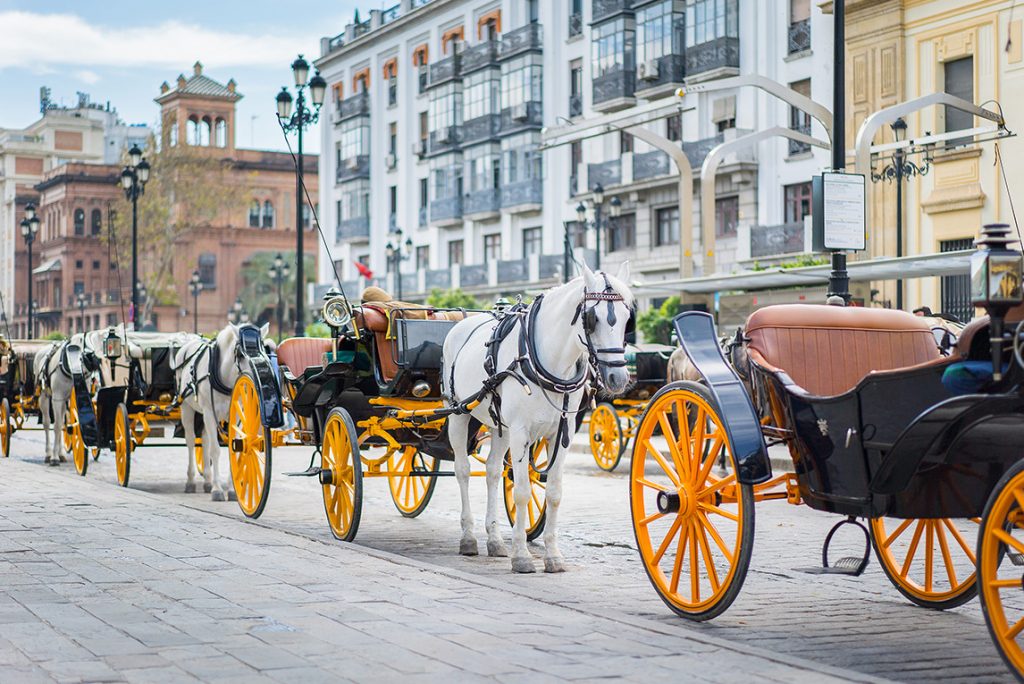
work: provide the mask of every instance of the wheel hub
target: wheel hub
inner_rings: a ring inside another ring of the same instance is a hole
[[[693,515],[696,508],[696,498],[691,488],[688,484],[683,484],[676,492],[660,491],[657,496],[656,503],[659,512],[664,514],[673,513],[679,513],[686,517]]]
[[[333,471],[330,469],[321,469],[319,473],[319,480],[321,485],[334,485]]]

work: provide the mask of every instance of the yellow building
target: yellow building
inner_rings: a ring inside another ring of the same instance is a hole
[[[935,92],[947,92],[979,104],[994,101],[1001,106],[1010,131],[1024,125],[1024,6],[1013,11],[1014,0],[847,0],[847,147],[851,164],[857,130],[866,117],[879,109]],[[1011,192],[1024,211],[1024,195],[1018,196],[1017,186],[1024,170],[1024,142],[1011,136],[999,142],[975,142],[967,138],[939,144],[932,152],[929,173],[904,180],[903,255],[925,254],[969,247],[981,224],[992,222],[1013,223],[1010,204],[997,156],[1001,154]],[[964,277],[906,280],[904,309],[924,305],[962,315],[971,313]],[[896,191],[893,182],[882,181],[874,184],[873,205],[870,209],[869,257],[896,255]],[[932,106],[907,116],[907,138],[979,126],[987,122],[958,111]],[[896,282],[881,283],[876,301],[895,303]],[[888,127],[875,138],[876,143],[893,141],[893,131]],[[876,159],[876,170],[890,159]]]

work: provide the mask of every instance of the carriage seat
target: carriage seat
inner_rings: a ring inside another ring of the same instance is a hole
[[[391,381],[398,372],[397,353],[394,334],[391,324],[392,317],[397,316],[403,318],[417,320],[436,320],[459,321],[478,312],[464,311],[438,311],[426,306],[391,300],[384,302],[365,302],[361,308],[363,324],[367,330],[373,333],[382,376],[387,381]]]
[[[747,321],[745,332],[750,341],[747,346],[750,359],[770,371],[783,371],[798,386],[812,395],[831,396],[842,394],[852,389],[870,372],[900,369],[942,359],[927,321],[919,317],[897,310],[795,304],[764,307],[752,313]]]
[[[332,340],[327,338],[293,337],[283,340],[277,348],[277,358],[280,366],[285,369],[294,378],[302,377],[308,367],[323,366],[323,355],[332,349]]]

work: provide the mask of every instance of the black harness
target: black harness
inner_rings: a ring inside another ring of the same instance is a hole
[[[221,352],[215,338],[205,342],[194,352],[183,361],[179,368],[185,366],[194,360],[190,369],[190,380],[177,401],[181,401],[196,393],[199,383],[208,378],[213,391],[226,396],[232,395],[233,389],[226,384],[220,374]],[[241,373],[240,357],[243,353],[241,343],[241,335],[235,343],[235,364]],[[207,357],[206,375],[199,376],[199,370],[204,353]]]

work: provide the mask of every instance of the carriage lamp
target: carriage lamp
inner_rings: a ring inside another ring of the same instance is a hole
[[[346,305],[344,296],[340,292],[332,289],[325,296],[325,301],[322,311],[322,316],[327,325],[335,332],[339,331],[349,324],[351,316]]]
[[[1006,224],[989,224],[982,227],[981,236],[974,242],[978,249],[971,257],[971,300],[974,305],[984,308],[990,317],[990,337],[992,349],[993,380],[998,381],[1002,379],[1003,322],[1005,314],[1010,308],[1023,302],[1022,277],[1024,273],[1024,263],[1020,252],[1010,249],[1009,245],[1016,240],[1010,236],[1010,226]]]
[[[120,357],[122,352],[121,344],[121,340],[118,336],[114,327],[110,327],[104,340],[104,356],[108,359],[112,360]]]

